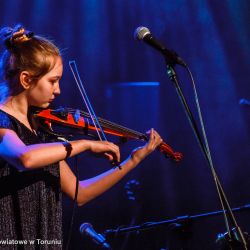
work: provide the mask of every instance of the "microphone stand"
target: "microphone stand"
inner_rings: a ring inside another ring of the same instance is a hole
[[[161,226],[168,226],[173,225],[177,228],[183,228],[183,226],[186,230],[188,225],[189,226],[192,221],[209,217],[213,216],[217,216],[225,213],[225,210],[220,210],[216,211],[199,214],[193,215],[187,215],[181,216],[171,219],[153,222],[148,222],[138,225],[127,227],[120,227],[120,226],[116,229],[109,229],[105,230],[102,234],[106,236],[104,237],[111,236],[116,236],[120,234],[130,233],[135,232],[137,233],[143,231],[155,228]],[[239,212],[250,209],[250,204],[246,204],[246,205],[239,207],[230,209],[232,210],[230,211]],[[228,212],[227,210],[226,213]]]
[[[232,241],[234,240],[229,225],[229,220],[235,229],[237,233],[241,243],[244,250],[248,250],[246,240],[243,234],[241,229],[238,225],[230,206],[227,198],[220,181],[213,165],[212,159],[210,153],[209,148],[206,137],[204,127],[203,128],[203,132],[205,143],[203,142],[202,137],[200,133],[194,118],[192,114],[185,98],[182,91],[177,78],[176,72],[174,68],[174,63],[170,62],[165,56],[167,68],[167,74],[169,78],[174,84],[178,95],[183,106],[188,119],[191,126],[195,135],[199,145],[210,168],[215,184],[217,192],[219,198],[223,213],[226,227],[229,239]],[[184,66],[189,72],[192,78],[192,75],[189,69],[185,64]]]

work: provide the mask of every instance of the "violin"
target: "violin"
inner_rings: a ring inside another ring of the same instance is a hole
[[[67,108],[60,108],[56,109],[44,109],[32,111],[35,119],[43,122],[53,135],[54,134],[52,127],[53,124],[71,128],[76,129],[80,132],[86,135],[91,135],[91,132],[97,131],[94,125],[89,113],[77,109]],[[143,141],[147,141],[149,140],[148,136],[144,134],[123,126],[112,122],[102,118],[97,117],[98,120],[103,130],[107,134],[112,135],[126,140],[133,139]],[[183,156],[181,152],[175,152],[167,143],[163,142],[158,147],[161,153],[162,153],[167,157],[177,162],[181,161]]]

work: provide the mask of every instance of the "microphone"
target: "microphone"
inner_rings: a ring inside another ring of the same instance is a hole
[[[171,65],[177,64],[181,65],[185,67],[186,67],[186,64],[181,57],[179,57],[175,51],[171,50],[166,47],[160,42],[153,37],[148,28],[140,26],[141,27],[136,28],[135,32],[134,33],[134,38],[138,40],[142,40],[160,52],[164,55],[167,62],[167,64],[173,64]]]
[[[107,249],[111,250],[111,248],[109,244],[107,243],[105,238],[102,234],[98,234],[94,229],[92,225],[89,223],[84,223],[80,226],[79,230],[82,235],[84,235],[88,237],[94,242],[98,245],[100,245],[103,249]]]

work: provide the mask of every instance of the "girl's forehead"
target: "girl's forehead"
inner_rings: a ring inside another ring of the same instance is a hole
[[[55,58],[53,64],[54,64],[50,71],[46,74],[48,75],[62,76],[60,75],[62,75],[63,67],[63,63],[61,58],[60,57],[56,57],[58,58]],[[53,60],[52,58],[51,60]]]

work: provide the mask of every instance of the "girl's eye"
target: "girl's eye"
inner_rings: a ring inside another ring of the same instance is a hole
[[[57,82],[58,84],[60,79],[58,78],[53,78],[48,81],[53,85],[57,84]]]

